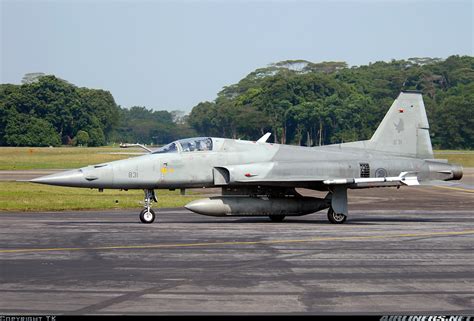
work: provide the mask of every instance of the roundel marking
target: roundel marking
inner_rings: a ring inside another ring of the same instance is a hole
[[[375,171],[375,177],[387,177],[387,173],[386,169],[382,168],[380,168]]]

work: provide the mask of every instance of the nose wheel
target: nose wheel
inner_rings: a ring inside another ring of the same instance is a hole
[[[156,217],[155,212],[151,209],[143,209],[140,213],[139,217],[141,222],[146,224],[150,224],[153,223]]]
[[[144,208],[140,213],[139,217],[141,222],[146,224],[150,224],[153,223],[156,217],[155,213],[151,208],[151,203],[152,201],[157,202],[157,199],[154,190],[146,189],[144,191],[145,195],[144,202]]]

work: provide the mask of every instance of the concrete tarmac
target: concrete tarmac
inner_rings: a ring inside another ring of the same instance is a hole
[[[272,223],[266,218],[217,218],[201,216],[182,209],[159,209],[157,221],[149,226],[138,222],[138,210],[30,213],[0,213],[0,314],[136,314],[255,313],[368,314],[474,314],[474,195],[468,191],[439,188],[402,188],[397,189],[374,189],[350,192],[350,218],[345,225],[328,224],[325,212],[299,217],[288,218],[282,223]]]

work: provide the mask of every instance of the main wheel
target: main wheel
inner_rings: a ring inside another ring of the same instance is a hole
[[[285,216],[283,215],[270,215],[269,217],[272,222],[282,222],[284,220]]]
[[[336,224],[341,224],[345,222],[347,218],[347,216],[341,213],[340,214],[333,212],[335,211],[331,208],[329,208],[328,213],[328,219],[331,223]]]
[[[142,223],[149,224],[154,222],[156,216],[154,211],[151,209],[148,211],[147,209],[143,209],[140,213],[139,218],[140,216],[140,220]]]

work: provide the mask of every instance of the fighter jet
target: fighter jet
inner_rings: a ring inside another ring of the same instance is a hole
[[[327,209],[328,221],[337,224],[344,223],[349,215],[347,189],[411,186],[433,183],[438,180],[460,180],[464,171],[460,165],[450,164],[445,160],[434,159],[430,137],[428,121],[421,93],[404,90],[393,103],[377,129],[369,140],[314,147],[305,147],[267,143],[269,132],[257,141],[251,141],[209,137],[201,137],[178,140],[138,157],[90,166],[33,179],[32,182],[52,185],[104,189],[144,189],[144,207],[139,216],[141,223],[153,223],[157,214],[151,209],[152,201],[157,202],[156,189],[179,189],[221,187],[222,195],[192,201],[184,207],[198,214],[214,216],[268,216],[272,221],[279,222],[287,216],[301,216]],[[327,192],[324,198],[306,197],[297,192],[297,187]]]

